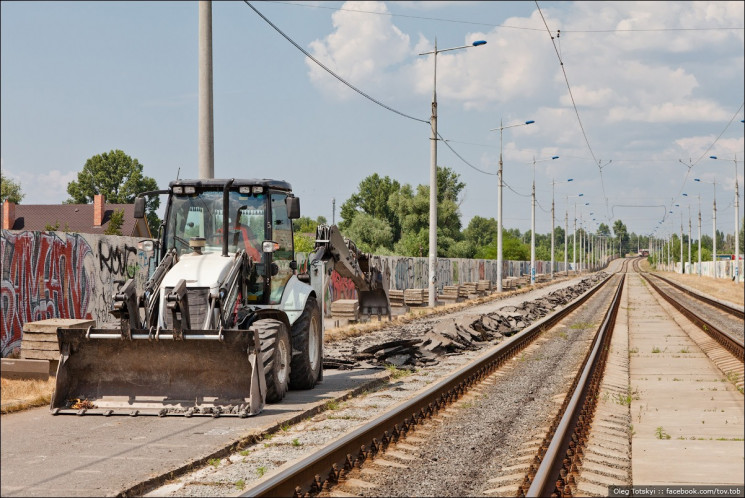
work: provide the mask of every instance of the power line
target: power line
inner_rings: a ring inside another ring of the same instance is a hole
[[[430,124],[430,120],[419,119],[397,110],[383,103],[364,92],[353,85],[337,74],[318,60],[305,50],[256,9],[248,0],[243,1],[267,23],[288,41],[305,55],[338,80],[345,85],[369,100],[386,109],[407,118],[423,123]]]
[[[597,159],[591,146],[579,114],[577,107],[565,69],[564,64],[556,44],[555,38],[551,32],[544,17],[537,0],[534,1],[546,29],[548,33],[560,64],[565,81],[572,103],[578,122],[588,149],[592,157],[594,162],[598,165],[601,179],[601,184],[606,202],[606,217],[610,220],[608,215],[607,196],[604,189],[604,182],[602,174],[602,168],[600,165],[600,160]]]
[[[345,8],[341,7],[329,7],[321,5],[305,4],[277,1],[265,2],[299,7],[311,8],[350,12],[383,16],[407,18],[421,20],[433,21],[463,24],[529,31],[543,31],[542,28],[536,28],[489,23],[482,22],[413,15],[399,14],[388,12],[379,12]],[[633,28],[623,29],[565,30],[565,33],[603,33],[626,32],[649,32],[702,31],[739,30],[745,29],[742,27],[706,27],[702,28]]]

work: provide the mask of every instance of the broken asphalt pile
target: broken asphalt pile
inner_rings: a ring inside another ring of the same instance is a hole
[[[437,363],[438,357],[456,354],[497,344],[505,338],[511,336],[547,315],[557,308],[565,305],[587,291],[607,275],[601,272],[586,278],[572,286],[554,291],[543,297],[530,301],[526,301],[518,306],[505,306],[492,313],[454,318],[439,319],[428,325],[421,333],[421,337],[383,341],[372,344],[364,339],[350,342],[357,343],[338,351],[344,358],[329,354],[324,358],[324,367],[345,369],[359,367],[365,368],[392,365],[402,368],[413,368]]]

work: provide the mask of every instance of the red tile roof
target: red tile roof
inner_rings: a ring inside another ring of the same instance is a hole
[[[59,222],[59,230],[79,233],[104,234],[112,215],[115,210],[124,210],[124,217],[121,233],[126,236],[150,237],[146,220],[139,220],[134,218],[134,204],[105,204],[104,218],[101,226],[94,225],[94,204],[27,205],[18,203],[15,207],[15,220],[10,229],[17,230],[44,231],[48,225],[54,226]]]

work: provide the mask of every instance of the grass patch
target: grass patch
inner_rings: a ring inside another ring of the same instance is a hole
[[[2,414],[20,411],[34,407],[49,405],[55,385],[55,378],[51,377],[47,380],[0,379],[0,397],[2,405],[13,403],[13,405],[3,406],[2,410]]]
[[[286,432],[290,429],[291,425],[292,424],[286,423],[284,423],[280,425],[280,429],[284,432]]]
[[[215,468],[217,468],[218,467],[220,463],[220,459],[218,458],[211,458],[213,459],[209,459],[207,463]]]
[[[578,322],[570,326],[570,329],[578,330],[579,329],[588,329],[592,327],[594,325],[590,322]]]
[[[235,482],[235,487],[239,490],[243,490],[245,487],[245,480],[243,479],[239,479],[239,480]]]
[[[265,474],[267,470],[266,466],[259,466],[261,467],[257,467],[256,471],[259,477],[263,477]]]
[[[662,351],[656,346],[653,347],[651,352],[655,354],[659,353]]]
[[[678,352],[683,353],[685,354],[690,353],[690,349],[689,351],[688,347],[685,347],[683,348]]]
[[[385,364],[386,371],[387,369],[390,374],[389,380],[397,380],[412,374],[413,373],[411,370],[398,368],[394,365],[390,364]]]
[[[246,457],[244,456],[248,456],[250,454],[251,450],[247,449],[240,451],[240,455]]]
[[[327,402],[325,406],[326,410],[336,410],[339,408],[340,404],[337,400],[331,400]]]
[[[300,443],[298,438],[294,438],[291,443],[293,447],[298,447],[302,445],[302,443]]]
[[[663,440],[667,440],[671,439],[671,436],[667,433],[664,430],[662,426],[658,426],[660,427],[657,427],[655,432],[657,440],[658,439]]]

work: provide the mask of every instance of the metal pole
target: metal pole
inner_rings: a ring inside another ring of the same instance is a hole
[[[530,285],[535,285],[535,276],[536,272],[535,263],[535,158],[534,156],[533,165],[533,180],[532,184],[531,207],[531,257],[530,280]]]
[[[688,237],[689,237],[688,242],[688,256],[689,274],[691,271],[691,248],[692,244],[691,231],[691,218],[690,203],[688,207],[689,212]]]
[[[552,219],[551,232],[551,262],[550,277],[552,281],[554,278],[554,252],[555,248],[554,244],[555,234],[555,212],[554,195],[554,191],[555,179],[552,185],[552,202],[551,215]]]
[[[502,217],[502,196],[503,174],[503,160],[502,156],[503,134],[503,124],[500,118],[500,149],[498,175],[498,213],[497,256],[497,292],[503,292],[503,258]]]
[[[700,202],[700,194],[698,197],[699,202],[698,221],[698,276],[700,277],[702,274],[702,266],[701,243],[701,230],[702,220]]]
[[[714,181],[714,188],[713,211],[713,250],[712,255],[714,267],[713,271],[714,273],[714,278],[717,278],[716,255],[717,251],[716,228],[716,211],[717,213],[716,204],[716,181]]]
[[[575,274],[577,273],[576,260],[577,245],[576,242],[577,242],[576,237],[576,224],[577,220],[576,213],[576,201],[574,205],[575,210],[574,215],[573,241],[573,268],[575,272]]]
[[[564,262],[565,276],[569,276],[568,267],[568,205],[565,209],[565,226],[564,235],[565,233],[564,242]]]
[[[680,253],[681,273],[684,274],[685,272],[685,268],[683,258],[683,220],[682,211],[681,213],[680,235]]]
[[[437,111],[436,88],[436,67],[437,43],[435,38],[434,60],[433,97],[432,104],[431,127],[431,153],[430,176],[430,192],[429,231],[429,264],[428,307],[434,307],[436,302],[436,290],[435,286],[436,278],[437,246],[437,175],[436,169],[437,155]]]
[[[199,66],[198,70],[199,86],[198,108],[199,132],[198,144],[199,168],[199,179],[214,179],[214,138],[213,115],[213,81],[212,58],[212,13],[210,0],[201,0],[199,4],[199,41],[198,52]]]
[[[335,198],[332,198],[332,225],[335,225]]]
[[[737,162],[736,155],[734,160],[735,166],[735,255],[734,278],[735,282],[739,284],[739,232],[740,228],[739,215],[739,192],[738,179]]]

